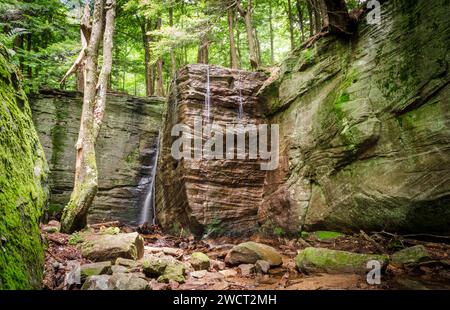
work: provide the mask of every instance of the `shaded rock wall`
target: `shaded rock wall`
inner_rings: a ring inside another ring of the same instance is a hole
[[[33,125],[30,107],[15,68],[11,66],[5,49],[0,45],[0,289],[39,289],[41,285],[44,260],[44,251],[40,236],[39,223],[48,196],[47,183],[48,169],[44,153]]]
[[[146,194],[150,189],[152,167],[155,161],[158,134],[161,124],[161,118],[164,100],[159,98],[140,98],[118,94],[108,94],[105,118],[97,143],[97,161],[99,172],[99,189],[88,217],[89,223],[117,220],[130,224],[139,224],[138,222]],[[75,161],[75,144],[78,137],[82,104],[82,95],[75,92],[44,91],[39,94],[30,97],[30,102],[33,113],[33,119],[49,162],[50,170],[50,185],[51,189],[50,212],[59,212],[69,200],[73,186]]]
[[[195,117],[205,118],[205,99],[207,80],[207,65],[190,65],[181,69],[175,84],[173,85],[165,116],[157,178],[157,219],[164,229],[179,233],[183,230],[198,235],[211,233],[222,234],[248,234],[258,229],[257,220],[257,212],[262,200],[265,171],[261,171],[259,160],[175,160],[171,155],[171,145],[179,136],[171,137],[172,127],[176,124],[187,124],[192,130]],[[210,66],[211,114],[210,121],[221,126],[232,124],[258,124],[263,122],[262,114],[255,95],[265,79],[265,75]],[[238,120],[239,100],[241,90],[244,106],[244,116]],[[208,138],[204,134],[202,139],[203,145]],[[192,132],[193,136],[200,137],[201,134]]]
[[[319,228],[342,230],[382,230],[450,233],[450,111],[449,92],[450,70],[450,26],[448,22],[449,2],[444,0],[432,1],[419,0],[415,1],[383,1],[381,25],[368,25],[361,21],[357,35],[347,42],[330,37],[321,40],[310,49],[294,52],[283,64],[276,80],[261,91],[260,98],[267,108],[267,114],[271,121],[281,125],[281,168],[277,171],[268,173],[263,204],[259,211],[259,220],[263,225],[293,233],[303,226],[308,229]]]

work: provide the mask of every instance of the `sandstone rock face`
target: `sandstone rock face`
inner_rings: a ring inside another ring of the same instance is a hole
[[[171,146],[180,136],[171,137],[171,132],[174,124],[184,124],[190,127],[194,137],[202,138],[204,147],[208,135],[194,132],[194,119],[197,117],[205,123],[207,122],[205,98],[207,93],[207,72],[209,67],[210,75],[210,122],[223,126],[237,124],[262,124],[262,112],[257,102],[256,94],[266,76],[260,73],[252,73],[204,65],[190,65],[181,69],[171,91],[164,124],[159,162],[159,171],[157,177],[157,219],[164,229],[179,232],[182,228],[197,235],[210,234],[249,234],[257,229],[257,213],[262,200],[265,171],[262,171],[258,160],[175,160],[171,154]],[[240,95],[242,96],[244,116],[238,118]],[[199,150],[200,148],[192,144],[194,149]]]
[[[325,38],[309,49],[294,52],[284,63],[274,82],[266,85],[260,93],[271,122],[280,124],[281,148],[280,170],[268,172],[264,200],[259,211],[260,223],[268,227],[280,227],[286,232],[296,233],[300,228],[346,231],[352,230],[431,231],[450,232],[450,152],[449,65],[450,25],[448,21],[448,2],[419,0],[413,3],[397,1],[383,1],[381,25],[368,25],[361,21],[358,32],[349,43],[330,37]]]
[[[138,224],[140,214],[146,195],[150,189],[152,167],[155,161],[158,134],[161,124],[162,112],[164,100],[160,98],[138,98],[130,96],[114,94],[108,94],[107,103],[104,121],[97,143],[97,163],[99,171],[99,189],[88,218],[88,222],[92,223],[117,220],[127,224]],[[69,200],[73,185],[75,161],[75,144],[78,137],[82,104],[82,98],[81,94],[74,92],[47,91],[30,97],[30,103],[33,113],[33,120],[46,154],[50,167],[50,185],[51,189],[50,212],[59,212]]]
[[[44,262],[44,251],[39,228],[39,221],[43,213],[43,209],[47,202],[48,191],[47,184],[48,169],[44,152],[32,123],[31,112],[27,98],[22,88],[22,84],[16,70],[9,62],[8,53],[0,43],[0,289],[40,289]]]
[[[87,236],[81,247],[83,257],[96,262],[107,261],[114,262],[118,257],[136,260],[142,258],[144,251],[144,242],[142,237],[137,233],[124,234],[112,235],[91,235]]]
[[[262,244],[254,242],[245,242],[233,247],[227,255],[225,259],[226,262],[231,265],[246,264],[253,264],[260,260],[266,261],[272,266],[278,266],[282,264],[282,258],[278,252],[272,247]]]
[[[319,272],[330,273],[351,273],[364,274],[370,269],[366,266],[368,262],[374,260],[379,262],[381,268],[385,269],[389,261],[389,257],[385,255],[364,254],[360,254],[342,251],[332,250],[321,248],[314,248],[310,247],[301,251],[296,258],[296,265],[299,270],[306,273],[315,273]]]

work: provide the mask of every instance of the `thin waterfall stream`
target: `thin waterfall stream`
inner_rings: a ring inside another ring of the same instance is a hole
[[[243,100],[242,91],[242,78],[240,72],[239,74],[238,80],[239,94],[239,106],[238,115],[238,119],[242,119],[244,114]]]
[[[156,201],[155,197],[156,192],[155,187],[155,182],[159,152],[160,132],[158,132],[156,148],[156,152],[153,163],[151,174],[150,189],[147,194],[144,203],[141,214],[140,220],[140,224],[144,224],[149,222],[149,218],[150,208],[152,213],[151,216],[151,221],[152,225],[156,225]]]

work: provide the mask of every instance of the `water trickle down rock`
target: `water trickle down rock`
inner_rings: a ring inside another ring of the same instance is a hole
[[[151,181],[153,160],[156,154],[155,149],[158,133],[161,127],[164,99],[156,97],[141,98],[120,94],[108,93],[104,122],[99,135],[96,147],[97,159],[97,164],[99,172],[99,189],[88,216],[88,223],[94,223],[117,220],[126,224],[139,225],[139,221],[143,204],[148,192],[148,185]],[[50,165],[50,174],[49,179],[51,191],[50,204],[50,211],[54,213],[63,208],[69,200],[73,187],[75,164],[75,145],[78,135],[82,105],[82,95],[76,92],[64,91],[43,91],[30,97],[30,104],[33,114],[33,121]]]
[[[171,116],[173,104],[169,101],[167,114],[162,135],[161,153],[158,166],[157,179],[157,219],[164,229],[180,232],[181,228],[200,236],[213,230],[218,233],[237,234],[249,234],[257,229],[257,211],[261,202],[265,172],[260,170],[260,162],[256,160],[175,160],[171,154],[171,146],[178,137],[172,137],[171,132],[174,122]],[[227,124],[237,124],[236,112],[239,107],[238,84],[239,75],[243,81],[241,92],[246,105],[246,113],[239,122],[245,126],[249,124],[259,124],[264,122],[263,112],[257,102],[256,94],[266,77],[263,73],[233,70],[210,66],[210,98],[215,102],[210,111],[210,118],[224,129]],[[190,65],[182,68],[177,76],[178,108],[178,123],[193,127],[195,117],[204,115],[205,95],[208,91],[204,65]],[[173,100],[174,86],[169,97]],[[203,146],[207,139],[203,136]]]

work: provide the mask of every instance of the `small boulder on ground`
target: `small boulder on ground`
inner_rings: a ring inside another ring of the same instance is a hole
[[[129,268],[134,268],[136,265],[136,261],[135,261],[131,259],[127,259],[119,257],[115,262],[115,265],[119,265],[122,266]]]
[[[238,266],[238,267],[242,276],[247,277],[245,276],[249,276],[255,273],[256,272],[256,268],[255,265],[251,264],[242,264]]]
[[[367,262],[374,260],[378,261],[381,265],[381,269],[385,269],[389,261],[389,257],[385,255],[365,254],[360,254],[343,251],[309,247],[301,251],[296,258],[296,265],[299,271],[306,273],[319,273],[323,272],[328,273],[348,273],[365,274],[367,271]]]
[[[255,264],[259,260],[263,260],[268,262],[272,266],[277,266],[282,265],[282,258],[280,254],[272,247],[262,244],[254,242],[246,242],[238,245],[232,248],[228,253],[225,259],[226,263],[231,265],[248,264]]]
[[[194,270],[207,270],[210,266],[210,261],[209,257],[205,254],[200,252],[196,252],[191,255],[190,262]]]
[[[109,280],[109,285],[115,290],[147,290],[151,287],[149,287],[149,283],[145,280],[132,273],[118,273],[112,275]]]
[[[110,275],[95,275],[87,278],[83,285],[82,284],[81,290],[110,290],[112,289],[109,284]]]
[[[84,290],[149,290],[149,283],[145,280],[139,277],[134,274],[128,273],[129,274],[121,273],[111,275],[105,275],[91,276],[87,278],[81,289]]]
[[[137,233],[130,233],[126,234],[118,234],[116,235],[100,234],[89,235],[85,237],[85,240],[81,246],[82,256],[92,261],[98,262],[99,261],[114,261],[120,257],[135,260],[139,259],[143,256],[144,246],[143,238]]]
[[[415,245],[417,246],[409,247],[394,253],[391,257],[391,260],[394,265],[401,266],[408,264],[415,264],[421,262],[430,258],[430,254],[429,253],[423,245]]]
[[[128,273],[129,271],[129,269],[127,267],[119,265],[113,265],[111,268],[112,274],[123,273]]]
[[[81,278],[82,282],[87,278],[91,276],[98,275],[103,275],[110,274],[111,272],[111,263],[112,262],[109,261],[105,262],[100,262],[81,265],[80,269],[81,273]]]
[[[262,260],[258,260],[255,264],[256,271],[259,273],[263,273],[264,274],[268,273],[268,272],[270,268],[270,263],[266,261]]]
[[[185,280],[186,267],[180,262],[170,256],[158,256],[154,255],[156,256],[151,256],[145,259],[142,264],[142,268],[145,275],[152,278],[157,278],[158,282],[168,283],[171,280],[181,283],[183,283]]]

